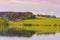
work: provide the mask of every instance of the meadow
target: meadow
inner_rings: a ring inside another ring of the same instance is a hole
[[[38,16],[36,16],[36,19],[31,19],[19,21],[10,21],[8,22],[9,26],[9,28],[15,28],[27,30],[32,30],[36,31],[36,34],[39,34],[51,32],[51,33],[54,32],[60,32],[60,19],[58,18],[49,18]]]
[[[58,32],[60,32],[60,18],[53,15],[43,15],[39,14],[41,15],[37,14],[39,15],[35,15],[31,12],[3,12],[1,13],[0,14],[1,14],[0,17],[0,35],[9,36],[32,36],[34,34],[38,34],[36,35],[40,34],[38,35],[43,34],[54,34]]]

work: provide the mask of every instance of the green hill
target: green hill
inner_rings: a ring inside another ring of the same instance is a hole
[[[30,35],[30,32],[32,32],[33,34],[36,33],[36,34],[50,34],[51,33],[54,34],[55,32],[60,32],[60,18],[59,18],[53,15],[52,17],[51,15],[35,15],[32,13],[31,12],[17,12],[15,13],[15,12],[8,12],[6,13],[4,12],[5,13],[4,15],[0,16],[0,33],[3,33],[4,35],[6,34],[8,34],[8,35],[13,35],[16,32],[14,30],[16,30],[17,31],[18,30],[18,33],[21,33],[20,30],[23,30],[23,33]],[[10,32],[11,34],[9,34]],[[10,13],[12,13],[10,14]],[[10,20],[10,19],[12,19]],[[16,30],[16,29],[18,29]],[[26,30],[24,31],[24,30]],[[6,33],[6,32],[8,32]],[[29,14],[28,14],[29,13]],[[27,31],[27,32],[26,32]],[[29,33],[28,32],[29,32]],[[5,33],[5,34],[4,33]],[[26,36],[26,35],[25,36]]]
[[[31,19],[19,21],[9,21],[9,28],[16,28],[28,30],[32,30],[36,31],[37,34],[39,34],[47,32],[60,32],[60,19],[58,18],[48,18],[40,16],[36,16],[36,19]]]

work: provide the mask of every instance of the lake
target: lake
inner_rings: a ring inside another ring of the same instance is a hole
[[[60,33],[56,33],[54,36],[53,34],[47,35],[36,35],[36,34],[31,37],[12,37],[0,36],[0,40],[60,40]]]

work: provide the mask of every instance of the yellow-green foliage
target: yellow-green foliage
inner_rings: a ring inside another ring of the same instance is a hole
[[[1,18],[0,19],[0,30],[2,30],[7,26],[5,25],[7,21]]]
[[[21,28],[27,30],[32,30],[36,31],[37,34],[41,33],[42,31],[42,33],[45,32],[60,32],[60,26],[59,28],[60,23],[60,19],[58,18],[48,18],[36,16],[36,19],[32,19],[19,21],[15,22],[16,21],[9,21],[9,28]],[[50,24],[51,26],[23,26],[23,24],[33,24],[31,25],[36,24],[43,25],[47,24],[48,25]],[[54,26],[54,24],[57,24],[59,26]]]

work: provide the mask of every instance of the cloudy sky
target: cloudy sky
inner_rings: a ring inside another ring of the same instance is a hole
[[[0,0],[0,11],[20,11],[18,12],[30,11],[34,13],[38,13],[47,14],[53,15],[60,16],[60,0]]]

